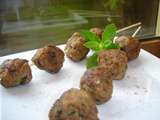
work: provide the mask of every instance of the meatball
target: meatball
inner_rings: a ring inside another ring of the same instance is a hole
[[[101,38],[102,36],[103,30],[99,28],[95,27],[96,28],[92,28],[91,27],[90,32],[94,33],[97,37]]]
[[[128,58],[127,59],[126,53],[118,49],[110,49],[112,50],[102,51],[98,54],[98,64],[100,65],[111,66],[111,68],[113,69],[112,73],[113,71],[113,76],[112,76],[114,80],[119,80],[123,78],[125,74],[127,68]]]
[[[81,80],[80,85],[81,89],[82,89],[88,92],[94,100],[95,100],[96,104],[101,104],[109,100],[112,96],[113,87],[112,84],[112,73],[110,68],[109,67],[107,68],[104,66],[100,66],[93,68],[86,71],[82,77]]]
[[[69,39],[66,44],[65,51],[66,56],[72,60],[75,61],[79,61],[85,58],[89,51],[90,50],[83,45],[85,42],[84,38],[79,34],[81,33],[75,32]]]
[[[9,87],[13,87],[18,85],[25,84],[30,82],[32,78],[32,75],[30,67],[27,60],[23,59],[17,59],[19,58],[11,60],[7,60],[5,61],[1,64],[0,69],[0,82],[3,86],[7,88]]]
[[[46,70],[47,72],[54,73],[58,72],[62,67],[63,65],[64,59],[64,55],[63,51],[59,48],[53,45],[48,45],[44,47],[37,50],[36,54],[33,56],[32,60],[35,65],[40,69],[42,70]]]
[[[54,105],[50,110],[49,115],[49,119],[52,120],[99,120],[97,115],[98,113],[95,102],[92,99],[85,91],[73,88],[63,93],[63,94],[54,104]]]
[[[122,36],[118,38],[114,41],[117,43],[118,43],[121,49],[122,50],[126,52],[128,59],[128,60],[132,60],[138,57],[140,52],[140,42],[136,39],[132,37]]]

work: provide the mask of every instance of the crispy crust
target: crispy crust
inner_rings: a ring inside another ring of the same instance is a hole
[[[102,36],[103,30],[100,28],[94,27],[96,28],[92,28],[91,27],[90,32],[94,33],[97,37],[101,38]]]
[[[18,59],[8,60],[4,61],[1,66],[0,69],[0,76],[1,80],[0,82],[3,86],[7,88],[8,87],[13,87],[21,84],[25,84],[30,82],[32,78],[32,75],[30,67],[27,60],[23,59],[20,59],[16,58]]]
[[[36,54],[33,56],[32,60],[37,67],[42,70],[46,70],[47,72],[54,73],[58,72],[61,68],[62,68],[64,60],[64,55],[63,51],[59,48],[53,45],[48,45],[44,47],[37,50]]]
[[[89,49],[82,45],[86,42],[85,41],[84,38],[79,34],[81,33],[75,32],[69,39],[66,44],[65,51],[66,56],[72,60],[76,62],[76,61],[80,61],[85,58],[89,51]]]
[[[116,42],[120,45],[122,51],[123,50],[125,52],[126,52],[128,59],[128,60],[132,60],[137,58],[139,55],[141,46],[139,41],[135,38],[127,36],[123,36],[119,37],[117,40],[116,38]]]
[[[53,107],[50,110],[49,115],[49,119],[52,120],[99,120],[97,115],[98,113],[95,102],[92,99],[85,91],[73,88],[63,93],[63,95],[54,103]]]
[[[108,66],[112,66],[113,72],[113,79],[118,80],[122,79],[124,77],[127,67],[128,59],[125,52],[122,51],[117,49],[110,49],[112,50],[102,51],[98,54],[98,64],[101,65]]]
[[[80,85],[81,89],[85,90],[86,91],[91,95],[94,100],[95,100],[96,104],[101,104],[109,100],[112,96],[113,87],[112,84],[112,72],[110,68],[106,68],[105,66],[100,66],[93,68],[86,71],[82,77],[81,80]]]

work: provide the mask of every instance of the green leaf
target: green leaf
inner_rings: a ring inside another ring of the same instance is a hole
[[[107,50],[112,49],[119,49],[119,45],[116,43],[112,43],[112,42],[108,44],[103,45],[105,46],[103,47]]]
[[[116,28],[115,24],[110,24],[106,26],[102,35],[102,39],[103,43],[105,41],[112,41],[116,34],[116,32],[117,28]]]
[[[111,10],[112,10],[116,9],[119,1],[117,0],[110,0],[109,3],[110,1],[110,6]]]
[[[94,51],[98,51],[99,49],[99,43],[96,41],[89,41],[85,43],[84,42],[84,46],[88,48],[93,50]]]
[[[105,41],[103,42],[104,46],[105,46],[114,42],[110,41]]]
[[[85,39],[85,41],[100,41],[100,40],[96,35],[91,32],[87,30],[81,30],[81,33],[82,35]]]
[[[87,59],[86,65],[87,69],[93,68],[94,67],[98,65],[97,59],[98,57],[97,53],[95,53]]]

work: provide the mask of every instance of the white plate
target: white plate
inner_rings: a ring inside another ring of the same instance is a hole
[[[138,59],[129,62],[128,69],[126,75],[124,79],[120,81],[114,81],[114,87],[113,96],[111,100],[107,103],[98,106],[100,120],[152,120],[160,120],[160,93],[159,95],[160,89],[160,60],[147,52],[141,49],[141,53]],[[75,63],[67,58],[65,58],[64,66],[58,74],[50,74],[44,71],[40,70],[34,66],[32,68],[33,78],[31,83],[13,88],[6,89],[0,85],[0,116],[1,120],[48,120],[48,113],[50,109],[53,104],[61,95],[65,91],[73,87],[75,88],[79,88],[80,77],[82,76],[85,70],[85,60]],[[24,58],[30,60],[35,52],[35,50],[32,51],[24,52],[12,55],[6,56],[0,58],[0,64],[6,59],[11,58]],[[65,46],[58,46],[62,48]]]

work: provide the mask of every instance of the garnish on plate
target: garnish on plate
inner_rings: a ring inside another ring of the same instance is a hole
[[[102,38],[97,37],[95,34],[87,30],[82,30],[81,32],[82,36],[86,39],[85,40],[84,46],[92,50],[93,52],[92,56],[90,56],[87,60],[86,65],[87,69],[89,69],[93,67],[97,66],[97,55],[100,51],[104,50],[115,49],[119,49],[119,45],[118,44],[113,42],[114,37],[116,36],[116,32],[117,28],[116,28],[115,24],[110,24],[106,26],[103,33],[102,34]]]

